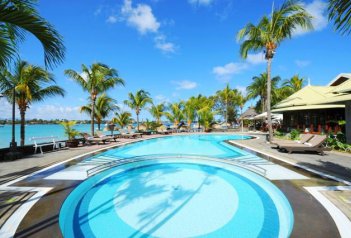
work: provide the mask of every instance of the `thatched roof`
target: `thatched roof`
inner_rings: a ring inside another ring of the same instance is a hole
[[[253,107],[248,108],[243,114],[242,112],[242,115],[240,117],[240,119],[253,119],[253,116],[254,118],[257,114],[258,116],[258,114]]]

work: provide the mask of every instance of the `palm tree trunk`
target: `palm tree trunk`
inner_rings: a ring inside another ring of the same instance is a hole
[[[21,124],[20,127],[20,146],[23,147],[25,143],[25,111],[22,109],[20,109]]]
[[[98,119],[97,121],[98,127],[98,131],[100,131],[101,125],[101,120]]]
[[[95,106],[95,102],[96,98],[94,97],[92,97],[91,113],[91,135],[94,136],[94,122]]]
[[[137,121],[137,129],[139,133],[139,113],[136,113]]]
[[[269,142],[273,141],[272,140],[273,134],[272,126],[271,113],[271,65],[272,59],[270,58],[268,58],[267,65],[267,99],[266,103],[267,113],[268,122],[269,138]]]

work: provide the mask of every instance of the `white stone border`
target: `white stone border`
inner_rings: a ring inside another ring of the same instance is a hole
[[[332,187],[304,187],[309,193],[313,195],[315,199],[319,201],[322,206],[327,210],[333,219],[339,231],[341,238],[345,238],[350,237],[351,222],[343,212],[327,198],[319,191],[333,191],[338,190],[351,191],[351,186],[334,186]]]
[[[256,152],[275,159],[286,163],[296,167],[301,168],[312,173],[319,175],[319,176],[328,178],[351,186],[351,182],[337,177],[329,174],[312,169],[306,166],[300,165],[298,163],[287,160],[277,156],[269,153],[263,152],[250,146],[242,144],[232,140],[230,140],[230,143]]]

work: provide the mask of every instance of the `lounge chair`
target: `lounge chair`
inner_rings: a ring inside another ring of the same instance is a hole
[[[293,140],[274,140],[270,143],[277,145],[277,146],[279,149],[281,145],[291,144],[295,145],[293,144],[303,144],[309,141],[314,135],[312,134],[301,134],[299,140],[291,141]]]
[[[156,131],[159,135],[160,134],[167,135],[172,133],[172,131],[169,131],[161,128],[157,128]]]
[[[114,140],[116,143],[117,139],[118,138],[121,136],[116,134],[112,135],[106,135],[100,131],[97,131],[96,134],[99,138],[106,139],[111,140],[109,141]]]
[[[288,143],[284,144],[280,144],[280,150],[286,150],[290,155],[292,152],[301,151],[315,151],[324,155],[324,151],[330,151],[330,148],[325,147],[323,144],[326,140],[328,138],[324,135],[314,135],[309,141],[302,144],[294,143],[296,144]]]
[[[85,142],[89,142],[87,143],[91,144],[93,143],[98,144],[102,142],[104,145],[105,143],[110,141],[110,139],[106,138],[94,137],[87,133],[81,133],[85,140]]]
[[[140,137],[142,137],[142,133],[138,133],[130,131],[122,130],[120,130],[120,136],[121,138],[134,139]]]

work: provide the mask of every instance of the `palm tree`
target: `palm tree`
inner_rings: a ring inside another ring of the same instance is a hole
[[[225,120],[226,126],[228,122],[228,117],[229,103],[233,101],[235,97],[236,92],[229,87],[229,82],[224,89],[216,92],[216,97],[219,102],[223,105],[221,109],[221,110],[223,113]]]
[[[245,104],[248,99],[246,95],[245,97],[243,94],[244,93],[238,92],[237,97],[237,102],[240,108],[240,116],[242,115],[242,111]],[[241,119],[241,123],[242,133],[243,131],[243,119]]]
[[[265,58],[267,61],[267,110],[269,133],[270,141],[273,135],[271,116],[271,67],[272,59],[278,47],[283,40],[291,38],[294,31],[297,27],[309,29],[313,28],[311,21],[312,17],[296,0],[287,0],[281,7],[280,9],[272,9],[272,12],[270,16],[264,16],[260,21],[257,26],[251,23],[247,24],[244,28],[239,31],[237,35],[238,40],[243,41],[240,47],[240,53],[243,58],[247,58],[248,52],[253,51],[257,52],[258,51],[265,50]]]
[[[261,105],[261,109],[260,107],[261,112],[265,112],[267,110],[268,106],[267,97],[268,99],[267,92],[268,77],[267,73],[263,73],[258,76],[254,76],[253,78],[253,82],[247,87],[247,99],[253,99],[259,97],[259,101]],[[278,76],[271,78],[271,86],[270,90],[272,95],[271,97],[275,100],[277,96],[277,85],[280,80],[281,80],[279,76]]]
[[[50,85],[51,83],[55,83],[55,81],[52,74],[51,74],[44,69],[38,66],[31,65],[24,61],[19,61],[15,66],[14,73],[6,72],[5,74],[8,78],[6,85],[2,84],[0,87],[4,90],[4,93],[10,100],[13,96],[13,87],[15,87],[15,94],[16,102],[20,110],[21,124],[20,133],[21,131],[21,146],[24,146],[25,142],[25,115],[26,111],[32,103],[42,101],[48,97],[59,95],[64,96],[64,91],[61,87],[54,85]]]
[[[194,97],[190,97],[186,102],[182,102],[184,106],[184,108],[183,113],[187,121],[187,124],[190,129],[190,127],[192,122],[195,120],[196,116],[197,102]]]
[[[27,32],[33,34],[41,43],[44,49],[44,61],[46,66],[52,67],[62,62],[64,58],[65,48],[63,44],[62,36],[54,29],[52,25],[42,18],[34,7],[37,1],[29,0],[24,1],[16,0],[0,1],[0,67],[6,66],[17,52],[18,48],[18,42],[23,41]]]
[[[282,86],[287,88],[287,92],[288,91],[290,95],[302,89],[305,83],[305,82],[304,78],[300,78],[298,75],[294,75],[290,80],[285,80],[282,85]]]
[[[130,124],[132,121],[131,117],[131,113],[129,112],[117,112],[116,111],[115,116],[112,120],[113,123],[117,123],[121,128],[123,128]]]
[[[149,93],[143,90],[140,90],[136,92],[135,95],[133,93],[129,93],[128,96],[129,99],[124,101],[125,104],[135,111],[137,119],[137,129],[139,132],[139,116],[140,112],[148,103],[152,103],[152,100],[149,95],[150,95]]]
[[[118,76],[117,70],[111,68],[104,64],[100,63],[95,63],[90,66],[90,68],[83,64],[82,65],[82,73],[79,73],[71,69],[65,70],[65,75],[75,80],[82,87],[84,91],[86,91],[90,94],[91,108],[91,134],[94,135],[94,124],[95,110],[95,106],[97,95],[106,91],[109,89],[113,88],[118,85],[124,85],[125,83],[123,79]]]
[[[214,116],[216,113],[217,112],[213,111],[214,102],[215,101],[210,98],[202,97],[201,102],[199,105],[199,109],[197,113],[198,113],[199,117],[199,126],[200,124],[204,126],[205,131],[209,130],[212,122],[213,122],[214,118]]]
[[[165,108],[164,104],[159,104],[157,105],[152,105],[150,109],[149,110],[150,114],[154,117],[157,123],[159,124],[161,123],[161,119],[164,114]]]
[[[94,116],[98,125],[98,129],[100,132],[101,123],[104,118],[108,117],[110,113],[119,109],[117,105],[116,106],[117,101],[108,96],[104,93],[97,97],[96,101],[95,110],[94,109],[95,116]],[[83,106],[80,108],[80,112],[83,112],[89,115],[91,115],[91,105],[87,105]]]
[[[183,102],[176,102],[171,104],[168,106],[168,110],[169,111],[165,112],[165,115],[169,121],[173,122],[175,128],[176,127],[177,127],[180,121],[184,119],[183,108],[184,107]]]
[[[329,12],[329,20],[333,21],[336,29],[338,31],[342,33],[340,34],[350,34],[351,30],[351,4],[349,0],[329,0],[329,4],[328,8]]]

